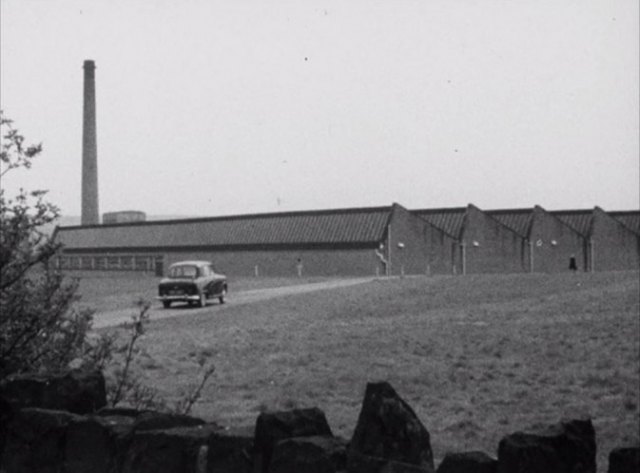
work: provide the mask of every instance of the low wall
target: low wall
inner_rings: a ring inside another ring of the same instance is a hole
[[[430,443],[430,434],[407,403],[386,382],[368,383],[355,430],[350,441],[334,436],[323,412],[316,408],[259,414],[254,428],[246,429],[227,428],[188,416],[130,409],[106,408],[103,381],[97,373],[73,373],[53,376],[49,379],[41,376],[11,378],[0,385],[0,471],[10,473],[16,472],[177,473],[411,473],[455,473],[596,472],[596,441],[594,428],[590,419],[570,419],[533,431],[513,433],[504,437],[497,447],[497,458],[479,451],[448,453],[436,470]],[[640,465],[640,446],[614,449],[610,454],[609,473],[637,472]]]

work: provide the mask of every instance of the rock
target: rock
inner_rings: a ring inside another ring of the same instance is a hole
[[[27,472],[34,473],[43,473],[63,471],[64,463],[64,446],[68,424],[83,417],[66,412],[31,408],[26,408],[18,412],[7,427],[7,435],[0,470],[15,473]]]
[[[257,419],[254,437],[255,441],[255,459],[257,470],[266,473],[271,459],[273,450],[277,442],[286,439],[296,437],[321,436],[333,436],[324,413],[319,408],[310,408],[308,409],[298,409],[287,411],[267,413],[260,414]]]
[[[346,440],[334,437],[322,436],[312,436],[310,437],[296,437],[283,440],[277,443],[273,451],[273,455],[268,469],[269,473],[333,473],[346,469]]]
[[[551,426],[545,429],[531,432],[519,432],[506,436],[500,441],[498,451],[498,473],[542,472],[547,473],[578,473],[596,473],[596,453],[595,432],[590,419],[565,421]]]
[[[0,466],[2,463],[2,453],[4,449],[5,444],[8,433],[7,430],[8,426],[15,416],[16,414],[15,410],[9,402],[0,397]]]
[[[235,428],[237,429],[224,429],[213,432],[208,441],[207,464],[208,471],[218,473],[251,473],[253,464],[253,429]]]
[[[170,473],[199,472],[206,468],[206,456],[202,452],[207,452],[210,436],[220,429],[218,425],[204,425],[160,430],[144,430],[135,432],[127,453],[122,470],[125,473]]]
[[[169,413],[164,413],[152,411],[144,411],[135,417],[134,428],[135,431],[151,430],[168,429],[178,427],[191,427],[205,424],[205,421],[201,419],[185,415]]]
[[[119,416],[136,418],[144,413],[156,412],[149,410],[139,410],[134,408],[124,407],[103,407],[94,414],[97,416]]]
[[[362,455],[356,452],[348,452],[347,463],[347,473],[434,473],[433,468],[426,466],[418,466],[402,462],[395,461],[383,458]]]
[[[396,462],[410,464],[430,471],[434,470],[433,458],[430,442],[430,435],[413,410],[405,401],[401,399],[388,382],[368,383],[365,395],[355,431],[349,447],[348,456],[350,458],[357,454],[368,457],[380,458]]]
[[[65,456],[65,473],[81,473],[86,472],[105,473],[120,471],[133,433],[133,418],[124,416],[111,416],[107,417],[93,416],[70,420],[66,433],[64,452]]]
[[[447,453],[438,468],[436,473],[496,473],[498,461],[483,452],[477,451],[457,453]]]
[[[608,473],[637,473],[640,469],[640,446],[634,447],[621,447],[613,449],[610,453],[609,458],[609,464]]]
[[[64,373],[43,375],[39,374],[25,374],[9,376],[0,386],[0,395],[17,408],[36,408],[67,411],[78,414],[87,414],[92,413],[106,405],[106,398],[105,381],[101,372],[70,371]]]

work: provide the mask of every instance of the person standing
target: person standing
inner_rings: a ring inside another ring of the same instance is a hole
[[[569,270],[576,272],[577,270],[577,265],[576,258],[574,254],[572,254],[570,258],[569,265]]]

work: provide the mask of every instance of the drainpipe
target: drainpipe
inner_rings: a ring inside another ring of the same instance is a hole
[[[386,276],[388,277],[392,275],[391,264],[391,254],[392,250],[391,245],[391,225],[390,223],[388,227],[387,242],[387,253],[388,253],[387,257]]]
[[[466,243],[462,242],[460,246],[461,246],[461,251],[462,269],[462,275],[466,275]]]
[[[589,241],[590,262],[590,272],[595,272],[595,259],[594,242],[593,238],[590,238]]]
[[[534,243],[531,239],[531,241],[529,241],[530,254],[529,255],[530,273],[533,273],[534,271]]]

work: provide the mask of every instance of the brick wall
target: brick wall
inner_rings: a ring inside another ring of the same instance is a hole
[[[453,274],[456,261],[457,244],[455,239],[420,217],[416,216],[400,205],[394,203],[390,224],[390,237],[389,246],[391,253],[391,274],[398,275],[403,271],[407,274]]]
[[[302,260],[302,276],[374,276],[380,263],[375,254],[374,247],[370,249],[331,250],[297,250],[293,251],[279,250],[258,251],[182,252],[169,253],[166,257],[166,266],[182,260],[195,259],[213,261],[215,269],[229,276],[243,277],[255,275],[255,269],[257,265],[259,276],[270,277],[274,276],[293,277],[298,274],[298,259]]]
[[[592,248],[588,254],[593,257],[592,265],[596,271],[638,269],[640,265],[640,236],[629,229],[601,209],[596,207],[593,214],[591,237]]]
[[[533,212],[533,221],[530,236],[531,246],[529,250],[533,252],[533,272],[560,272],[569,270],[569,263],[571,256],[575,256],[579,271],[587,271],[587,258],[586,239],[577,232],[557,218],[537,206]],[[526,268],[530,270],[529,263]]]
[[[464,246],[464,257],[466,273],[497,273],[520,272],[526,271],[527,248],[524,238],[500,223],[473,205],[469,205],[466,215],[462,239]]]

